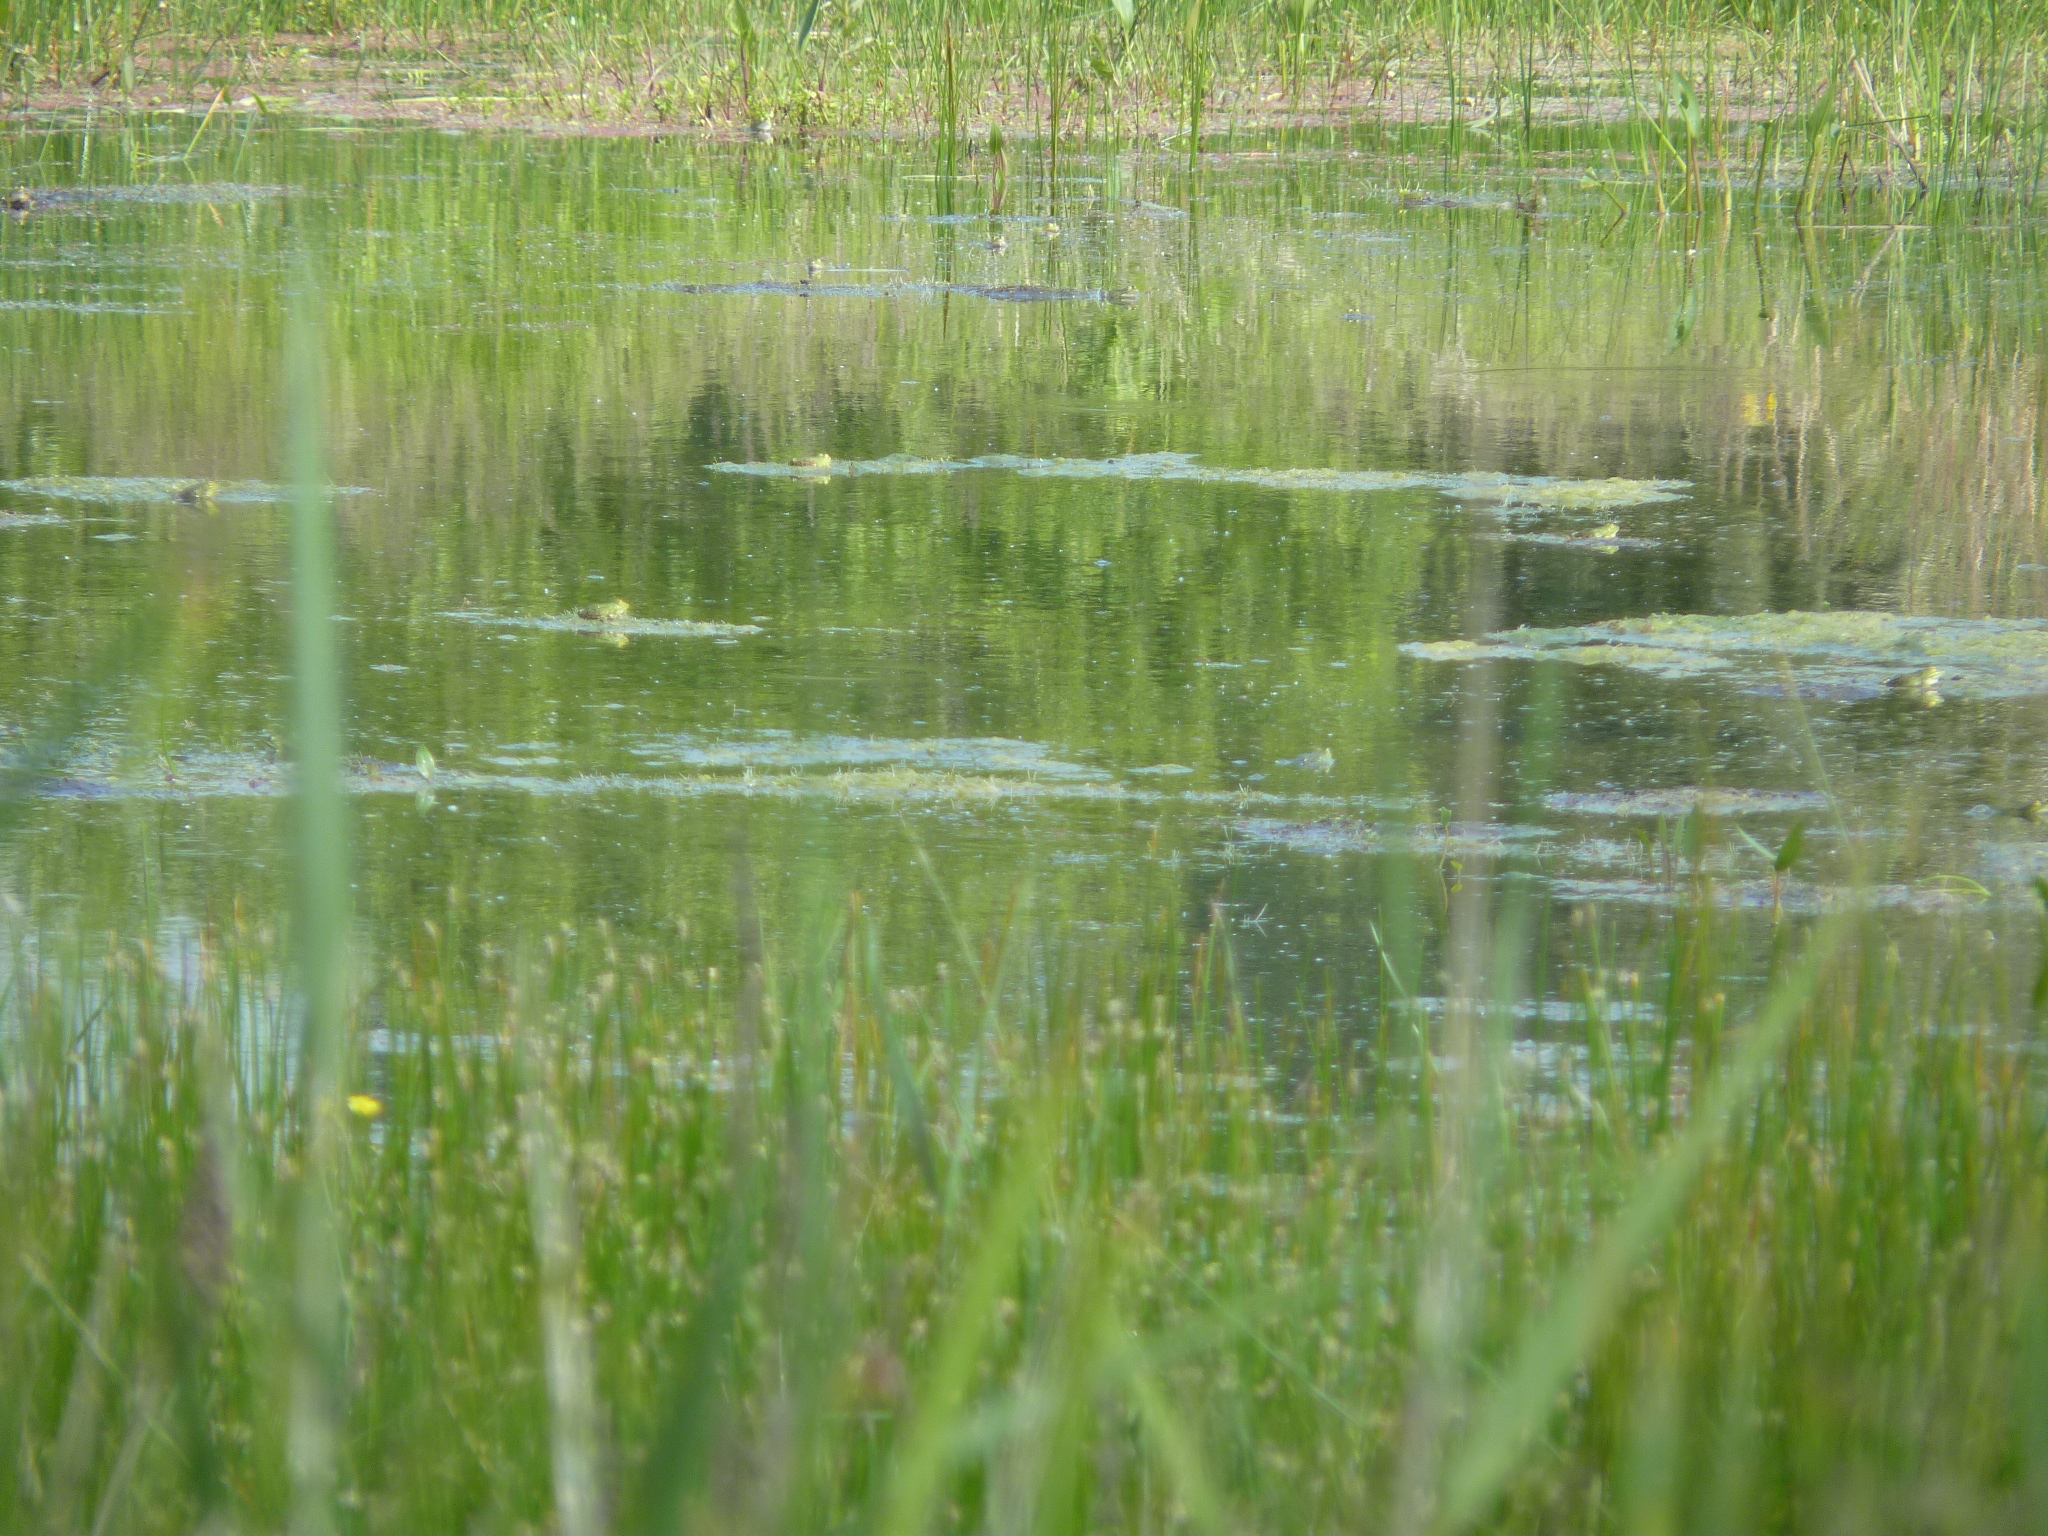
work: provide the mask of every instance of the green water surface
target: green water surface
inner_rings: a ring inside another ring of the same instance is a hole
[[[776,930],[857,890],[909,957],[1020,910],[1088,955],[1225,910],[1260,998],[1370,1008],[1386,854],[1422,850],[1437,901],[1469,879],[1652,920],[1672,890],[1657,845],[1711,787],[1718,900],[1801,910],[1866,899],[1906,930],[1976,906],[2018,905],[2048,861],[2048,826],[2007,813],[2048,792],[2048,611],[2038,222],[1955,207],[1915,225],[1848,201],[1795,228],[1789,191],[1628,218],[1566,158],[1500,166],[1341,136],[1203,154],[1119,145],[1012,163],[998,217],[987,171],[944,185],[912,145],[764,146],[270,126],[248,117],[192,149],[190,121],[15,127],[8,176],[43,194],[0,238],[0,720],[25,741],[155,596],[163,614],[14,833],[4,884],[14,911],[137,933],[286,908],[287,319],[301,290],[322,322],[326,459],[336,490],[358,919],[371,963],[456,908],[491,942],[533,943],[561,922],[729,927],[741,848]],[[1810,824],[1804,862],[1774,893],[1769,857],[1796,821]],[[1603,624],[1699,615],[1633,651]],[[1886,686],[1896,670],[1933,664],[1940,703]],[[1512,206],[1532,178],[1550,189],[1540,217]]]

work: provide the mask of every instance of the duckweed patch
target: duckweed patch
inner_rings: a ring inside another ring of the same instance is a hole
[[[1409,656],[1431,661],[1556,660],[1591,666],[1618,666],[1671,680],[1716,675],[1751,693],[1783,693],[1789,667],[1793,686],[1802,695],[1855,700],[1883,697],[1897,675],[1931,666],[1939,668],[1938,692],[1982,699],[2048,694],[2048,622],[1908,616],[1869,611],[1769,613],[1735,616],[1661,614],[1581,626],[1503,630],[1478,641],[1456,640],[1405,643],[1400,650]]]

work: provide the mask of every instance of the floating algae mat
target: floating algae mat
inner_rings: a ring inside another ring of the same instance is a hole
[[[1065,288],[1026,284],[917,283],[864,284],[860,283],[816,283],[763,278],[755,281],[727,283],[670,282],[653,285],[661,291],[696,296],[746,296],[775,295],[814,298],[904,299],[955,296],[981,298],[996,302],[1022,304],[1068,302],[1125,304],[1135,302],[1135,295],[1121,290]]]
[[[26,312],[35,311],[80,314],[105,314],[138,316],[178,314],[178,307],[109,301],[86,300],[26,299],[0,301],[0,312]]]
[[[1592,817],[1680,819],[1698,808],[1715,817],[1814,815],[1827,809],[1826,797],[1809,791],[1687,787],[1622,791],[1554,792],[1544,796],[1544,805],[1555,812]]]
[[[1402,822],[1376,822],[1340,817],[1305,822],[1266,817],[1237,819],[1232,829],[1248,842],[1285,848],[1295,852],[1329,856],[1357,853],[1399,852],[1495,858],[1532,850],[1558,837],[1554,831],[1543,827],[1500,823],[1453,823],[1447,826]]]
[[[1103,771],[1059,759],[1042,743],[1002,738],[951,738],[893,739],[834,734],[811,735],[771,729],[727,737],[682,736],[645,742],[634,749],[634,755],[650,762],[695,769],[780,770],[828,768],[851,769],[896,766],[971,775],[1008,774],[1067,780],[1108,778]]]
[[[1458,500],[1489,502],[1502,507],[1595,510],[1679,499],[1688,481],[1616,479],[1576,480],[1486,472],[1442,473],[1419,471],[1345,470],[1315,467],[1282,469],[1217,467],[1201,464],[1192,454],[1160,452],[1101,459],[1039,458],[996,453],[963,459],[935,459],[897,454],[879,459],[821,463],[714,463],[708,468],[719,473],[816,481],[837,476],[926,476],[978,471],[1005,471],[1029,477],[1093,480],[1166,481],[1260,486],[1272,489],[1350,493],[1431,489]]]
[[[1882,696],[1890,679],[1905,671],[1937,667],[1940,693],[1975,698],[2014,697],[2048,693],[2048,621],[1916,617],[1864,611],[1768,613],[1738,616],[1658,615],[1578,626],[1500,631],[1480,641],[1413,642],[1400,647],[1408,655],[1436,661],[1541,660],[1620,666],[1664,678],[1723,677],[1749,692],[1781,693],[1788,665],[1797,691],[1808,696],[1852,699]]]
[[[293,493],[290,487],[255,481],[223,481],[210,483],[190,478],[81,476],[43,476],[0,481],[0,490],[55,499],[106,504],[169,502],[212,504],[274,504],[287,502]],[[328,494],[343,495],[369,494],[367,487],[328,487]]]
[[[873,766],[842,767],[831,773],[805,772],[801,766],[783,766],[780,771],[704,772],[677,774],[488,772],[443,768],[425,774],[413,765],[358,758],[348,763],[341,785],[353,796],[489,793],[572,800],[644,795],[681,799],[739,796],[763,799],[896,806],[1049,801],[1119,801],[1128,796],[1123,786],[1069,765],[1042,763],[1038,772],[1001,772],[991,766],[972,772],[876,757]],[[56,801],[169,802],[283,798],[293,791],[292,765],[272,753],[197,752],[139,764],[123,764],[99,755],[38,786],[39,796]]]
[[[285,197],[288,189],[281,186],[221,182],[180,184],[167,182],[125,185],[30,188],[27,214],[86,209],[104,205],[197,206],[256,202]]]
[[[760,624],[642,618],[593,619],[574,614],[531,617],[501,615],[482,611],[456,610],[443,615],[453,620],[502,628],[623,638],[636,637],[661,638],[723,638],[764,633]]]

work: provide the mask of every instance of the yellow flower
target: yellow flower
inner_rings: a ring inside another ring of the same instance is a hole
[[[364,1119],[376,1119],[382,1115],[384,1108],[383,1102],[373,1096],[365,1094],[353,1094],[348,1096],[347,1107],[352,1114]]]

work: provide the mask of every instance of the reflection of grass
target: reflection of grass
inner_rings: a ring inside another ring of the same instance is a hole
[[[1042,989],[1015,928],[921,976],[894,975],[859,904],[749,968],[686,934],[630,950],[601,928],[560,934],[526,964],[476,952],[454,908],[364,994],[332,1162],[348,1361],[337,1497],[371,1528],[431,1531],[548,1523],[550,1508],[611,1510],[627,1529],[795,1529],[979,1529],[1014,1517],[1059,1530],[1380,1528],[1387,1487],[1420,1465],[1449,1525],[1577,1529],[1607,1510],[1627,1529],[1680,1528],[1717,1506],[1733,1530],[1806,1525],[1809,1507],[1859,1487],[1881,1502],[2015,1512],[2030,1474],[2022,1402],[2047,1365],[2042,1070],[1977,960],[1928,985],[1837,928],[1781,933],[1768,976],[1745,982],[1712,961],[1741,936],[1703,913],[1679,927],[1674,963],[1624,971],[1559,935],[1577,1019],[1530,1053],[1479,1030],[1484,1094],[1453,1093],[1457,1062],[1417,1056],[1445,1022],[1389,985],[1380,1038],[1346,1039],[1323,1023],[1268,1037],[1242,1022],[1221,930],[1180,956],[1159,948],[1120,981]],[[18,1512],[109,1511],[121,1530],[191,1530],[211,1503],[257,1529],[277,1524],[288,1466],[276,1371],[290,1309],[288,1210],[304,1156],[305,1106],[284,1040],[279,952],[250,930],[222,929],[178,957],[122,947],[95,961],[15,958],[0,1183],[15,1211],[0,1272],[0,1402],[14,1446],[0,1489]],[[1464,1340],[1436,1409],[1416,1405],[1418,1332],[1447,1326]],[[1430,1260],[1454,1185],[1479,1234],[1453,1272]],[[1472,1161],[1462,1186],[1432,1116],[1462,1103]],[[1387,964],[1413,984],[1420,955]]]

